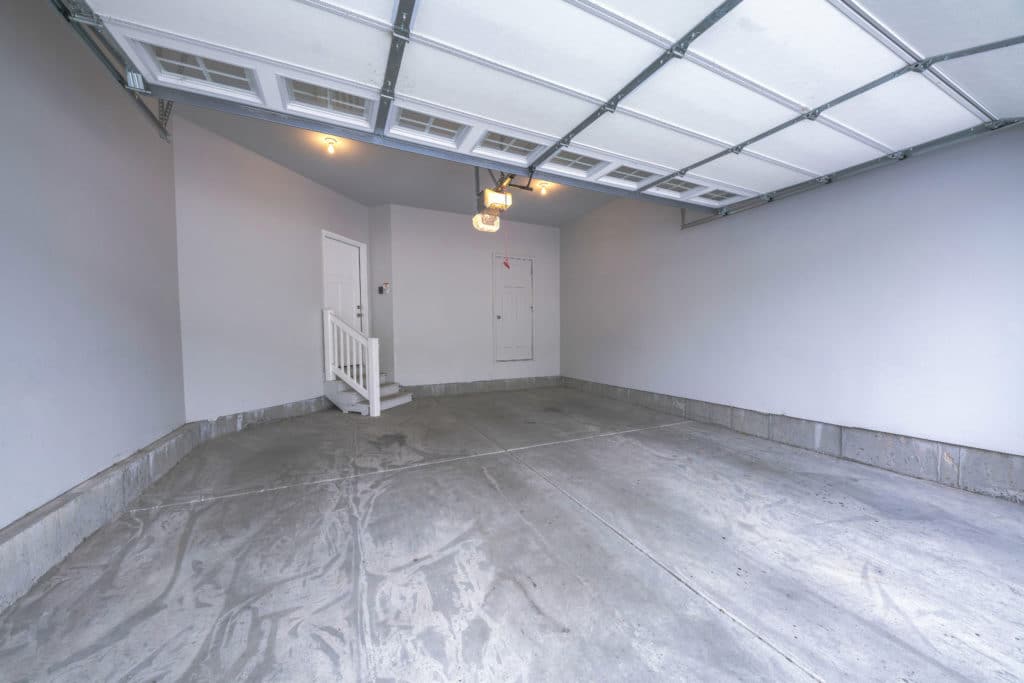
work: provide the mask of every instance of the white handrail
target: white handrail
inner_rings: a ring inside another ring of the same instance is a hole
[[[368,337],[344,322],[331,309],[323,309],[324,327],[325,376],[328,381],[340,378],[367,400],[370,406],[369,415],[375,417],[380,415],[379,339]]]

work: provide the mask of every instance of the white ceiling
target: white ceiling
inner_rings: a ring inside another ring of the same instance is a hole
[[[809,180],[989,121],[1024,115],[1020,73],[1024,72],[1024,47],[1017,45],[939,64],[925,73],[908,72],[825,111],[816,121],[800,121],[743,148],[747,140],[920,59],[1024,34],[1024,0],[743,0],[690,44],[683,59],[673,59],[572,140],[567,150],[599,161],[590,168],[572,170],[548,161],[540,167],[546,172],[715,208]],[[525,0],[502,4],[461,0],[417,0],[385,134],[445,151],[527,167],[718,7],[721,0]],[[390,51],[397,0],[277,0],[273,2],[186,0],[87,0],[119,45],[149,82],[371,133]],[[243,68],[253,87],[245,92],[162,69],[150,45]],[[298,102],[288,84],[294,80],[365,99],[360,112],[337,112]],[[403,108],[461,124],[458,134],[446,139],[403,127],[396,114]],[[536,146],[522,158],[488,151],[479,144],[487,132],[514,137]],[[691,192],[673,193],[650,185],[693,165],[685,176],[702,184]],[[609,177],[622,165],[649,174],[634,182]],[[700,196],[717,188],[730,191],[721,202]],[[707,163],[707,159],[738,145],[737,151]]]
[[[347,140],[340,141],[335,155],[327,155],[321,133],[221,112],[177,104],[174,110],[174,117],[181,116],[256,153],[367,206],[395,203],[422,208],[463,213],[468,216],[476,211],[473,170],[466,165],[375,145]],[[545,195],[514,190],[514,203],[508,214],[509,220],[556,226],[567,224],[608,202],[612,197],[602,193],[559,185]],[[482,171],[482,183],[490,180],[486,171]]]

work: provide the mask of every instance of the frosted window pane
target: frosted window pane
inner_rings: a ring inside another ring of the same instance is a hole
[[[948,76],[981,104],[998,116],[1004,118],[1024,116],[1024,44],[1012,47],[980,54],[944,63],[939,70]]]
[[[567,3],[544,0],[517,0],[512,7],[498,8],[488,2],[423,2],[418,8],[413,28],[414,34],[428,37],[487,59],[604,100],[609,98],[659,55],[661,50],[649,42]]]
[[[623,157],[669,168],[675,170],[719,152],[722,147],[622,113],[605,114],[577,137],[576,142],[614,153]]]
[[[745,0],[693,44],[693,51],[807,107],[817,106],[876,78],[901,67],[904,63],[896,55],[825,0]]]
[[[94,11],[213,45],[217,45],[378,88],[382,81],[390,45],[390,33],[301,2],[292,1],[254,3],[250,0],[177,0],[173,2],[140,2],[136,0],[90,0],[90,6]]]
[[[393,0],[327,0],[324,4],[334,5],[338,7],[358,13],[390,24],[393,23],[396,4]]]
[[[855,130],[894,149],[899,149],[931,140],[979,124],[979,119],[920,74],[909,73],[828,110],[826,117]]]
[[[732,146],[797,115],[793,110],[687,60],[674,60],[666,65],[623,101],[622,106],[672,124],[725,142]]]
[[[719,5],[722,0],[690,0],[683,2],[676,0],[596,0],[593,4],[624,18],[663,38],[669,42],[676,42],[699,23]]]
[[[812,177],[744,154],[729,154],[719,159],[694,169],[692,174],[756,192],[768,192],[806,181]],[[698,182],[688,174],[685,178]]]
[[[992,42],[1024,33],[1024,3],[1019,0],[899,0],[857,0],[875,18],[922,56],[926,57]]]
[[[397,85],[398,95],[418,98],[496,122],[556,137],[562,136],[593,111],[594,105],[586,101],[445,52],[440,50],[413,42],[407,46]]]
[[[750,145],[747,149],[810,171],[819,175],[823,175],[886,155],[885,153],[818,122],[802,121],[754,144]]]

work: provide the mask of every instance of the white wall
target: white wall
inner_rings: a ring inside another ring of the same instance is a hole
[[[0,233],[0,474],[0,528],[182,424],[183,412],[171,145],[166,144],[47,2],[0,3],[0,92],[5,93],[0,113],[0,201],[4,211]]]
[[[394,205],[390,206],[393,282],[394,344],[397,381],[411,385],[555,375],[560,374],[560,349],[559,236],[557,228],[503,220],[500,233],[484,234],[472,229],[470,215],[419,209]],[[509,255],[534,258],[535,339],[534,361],[498,362],[494,361],[492,286],[492,253],[505,253],[507,243]]]
[[[562,366],[567,376],[817,420],[1024,454],[1024,190],[1024,131],[1013,130],[918,158],[681,233],[678,211],[647,203],[617,201],[562,230]]]
[[[368,210],[363,206],[179,117],[174,132],[174,161],[186,418],[191,421],[316,397],[323,395],[321,230],[326,229],[364,243],[368,242]]]

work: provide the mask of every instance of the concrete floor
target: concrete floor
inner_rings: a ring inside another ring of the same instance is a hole
[[[184,460],[118,520],[99,531],[0,618],[0,680],[94,681],[225,680],[314,681],[359,680],[473,681],[678,680],[1021,680],[1024,669],[1024,507],[950,489],[563,388],[416,400],[376,420],[328,412],[255,428],[210,442]]]

